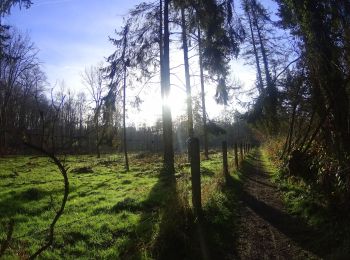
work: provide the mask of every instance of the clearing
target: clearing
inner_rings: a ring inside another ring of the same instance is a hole
[[[186,155],[176,155],[177,196],[161,173],[162,163],[161,157],[156,154],[130,153],[130,172],[125,172],[122,154],[104,155],[99,159],[91,155],[67,156],[61,158],[69,168],[70,191],[66,207],[56,226],[54,244],[40,256],[44,259],[146,259],[159,258],[161,250],[181,255],[186,253],[181,247],[167,248],[174,244],[175,236],[180,240],[191,240],[190,234],[182,233],[181,226],[190,226],[190,220],[176,217],[174,211],[179,209],[174,204],[169,206],[170,197],[179,196],[183,201],[181,205],[190,211],[191,196],[189,166]],[[26,259],[45,242],[48,227],[61,201],[63,192],[63,181],[58,169],[47,157],[35,156],[12,156],[0,159],[0,241],[4,240],[6,235],[5,227],[11,218],[15,223],[13,235],[10,245],[5,254],[5,259]],[[211,160],[203,161],[201,165],[203,206],[205,207],[216,190],[215,181],[221,174],[221,154],[211,154]],[[162,243],[167,233],[171,233],[170,243]],[[169,208],[171,216],[166,216],[165,208]],[[171,228],[178,230],[177,235]],[[181,211],[180,216],[186,215]]]

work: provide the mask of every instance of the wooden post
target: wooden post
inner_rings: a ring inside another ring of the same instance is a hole
[[[199,143],[199,139],[197,138],[192,137],[189,141],[190,146],[191,158],[191,173],[192,195],[192,201],[194,213],[195,217],[200,219],[202,214],[201,195],[201,186],[200,165],[200,154]]]
[[[191,149],[191,137],[189,137],[187,144],[187,156],[188,154],[187,159],[190,164],[191,162],[191,156],[192,158]],[[181,151],[181,148],[180,149]]]
[[[237,170],[239,165],[238,154],[238,150],[237,143],[235,143],[234,146],[234,150],[235,164]]]
[[[227,151],[227,142],[225,141],[223,141],[222,144],[223,161],[223,172],[226,182],[227,182],[229,175],[228,168]]]

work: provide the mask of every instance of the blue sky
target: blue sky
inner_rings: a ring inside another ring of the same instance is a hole
[[[113,36],[115,29],[120,29],[122,22],[122,16],[139,1],[99,0],[33,0],[33,5],[28,9],[13,8],[10,16],[6,17],[7,22],[13,25],[22,32],[27,32],[34,43],[39,50],[39,58],[42,62],[50,84],[54,85],[57,80],[64,80],[67,87],[78,90],[82,87],[80,73],[84,70],[85,66],[95,65],[113,52],[113,47],[108,40],[108,36]]]

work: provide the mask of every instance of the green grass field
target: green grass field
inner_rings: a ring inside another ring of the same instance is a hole
[[[162,233],[162,218],[164,218],[164,208],[168,207],[169,197],[174,195],[174,191],[161,176],[161,156],[146,154],[130,154],[130,172],[124,172],[122,155],[104,155],[99,159],[93,156],[68,156],[62,159],[69,168],[70,193],[64,213],[57,223],[55,231],[55,240],[53,245],[40,256],[44,259],[143,259],[154,258],[153,248],[159,245],[159,237]],[[47,229],[59,206],[63,195],[63,184],[62,177],[57,168],[47,157],[28,156],[0,158],[0,242],[6,238],[6,225],[11,218],[15,221],[14,232],[10,245],[5,254],[5,259],[26,258],[34,252],[44,243],[47,233]],[[221,176],[221,155],[212,153],[211,160],[201,162],[202,180],[202,198],[204,206],[212,200],[212,196],[216,191],[216,185]],[[181,206],[190,210],[191,196],[189,166],[186,162],[186,156],[177,156],[176,161],[176,191],[182,199]]]

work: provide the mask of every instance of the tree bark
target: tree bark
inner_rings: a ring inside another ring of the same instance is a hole
[[[128,62],[125,57],[127,45],[128,30],[129,30],[128,26],[126,26],[124,30],[123,39],[123,49],[122,56],[124,69],[123,74],[123,146],[125,161],[125,170],[129,172],[129,165],[127,147],[126,125],[126,84],[127,70]]]
[[[269,65],[268,59],[265,46],[261,32],[261,30],[258,23],[257,16],[255,8],[253,3],[252,8],[252,12],[254,24],[255,25],[258,36],[259,43],[263,61],[266,81],[266,97],[268,98],[267,107],[267,114],[270,119],[269,122],[270,127],[269,127],[272,131],[272,133],[276,133],[277,128],[278,128],[277,124],[278,122],[276,119],[277,94],[277,90],[273,81],[270,74]]]
[[[249,7],[248,5],[247,15],[248,17],[250,31],[252,39],[254,55],[255,56],[257,71],[259,84],[258,82],[258,89],[261,95],[263,92],[264,87],[263,82],[262,75],[260,66],[260,62],[257,49],[256,46],[255,38],[252,25],[251,17]]]
[[[97,113],[96,111],[95,119],[96,135],[96,141],[95,139],[96,144],[96,148],[97,158],[100,158],[100,143],[99,139],[100,141],[99,130],[99,119],[98,121],[99,113],[99,108]]]
[[[259,42],[260,47],[263,61],[265,73],[267,87],[272,87],[270,86],[272,83],[271,76],[269,71],[269,67],[268,60],[265,47],[262,39],[261,30],[260,30],[258,22],[256,13],[253,5],[252,7],[252,13],[254,21],[254,24],[256,28],[258,36]]]
[[[201,33],[199,25],[198,26],[198,38],[199,58],[200,78],[201,88],[201,92],[202,112],[203,127],[204,147],[204,151],[205,159],[209,159],[208,144],[207,122],[206,113],[205,91],[204,80],[203,69],[202,52],[202,48]]]
[[[125,162],[125,170],[128,171],[129,171],[129,165],[128,156],[127,145],[126,126],[126,72],[127,74],[126,64],[124,64],[124,68],[123,87],[123,143]]]
[[[235,163],[236,168],[237,170],[239,166],[238,151],[237,143],[234,144],[234,149]]]
[[[36,258],[44,251],[51,246],[54,241],[54,234],[55,226],[57,222],[61,216],[63,214],[66,203],[68,199],[69,191],[69,181],[66,167],[62,164],[60,160],[56,157],[54,153],[51,153],[41,148],[26,142],[24,142],[24,144],[31,148],[40,152],[52,159],[55,165],[58,167],[63,178],[64,184],[64,193],[60,208],[59,209],[56,213],[50,225],[49,229],[49,233],[47,237],[47,240],[44,245],[39,248],[35,253],[28,258],[32,260]]]
[[[163,130],[164,152],[164,170],[169,174],[175,174],[174,163],[174,159],[172,125],[172,120],[171,109],[167,103],[168,98],[170,93],[170,76],[169,43],[169,0],[164,0],[164,14],[163,12],[164,20],[163,49],[161,69],[162,69],[161,76],[162,102],[163,100],[162,109]]]
[[[244,144],[240,143],[240,158],[242,162],[244,158],[243,153],[243,145]]]
[[[187,37],[187,29],[185,16],[185,12],[184,8],[181,8],[181,13],[182,33],[183,53],[184,57],[185,77],[186,84],[187,104],[187,111],[188,123],[187,121],[188,127],[188,134],[189,138],[193,137],[194,136],[193,123],[192,100],[191,93],[190,76],[189,67],[188,52]]]

